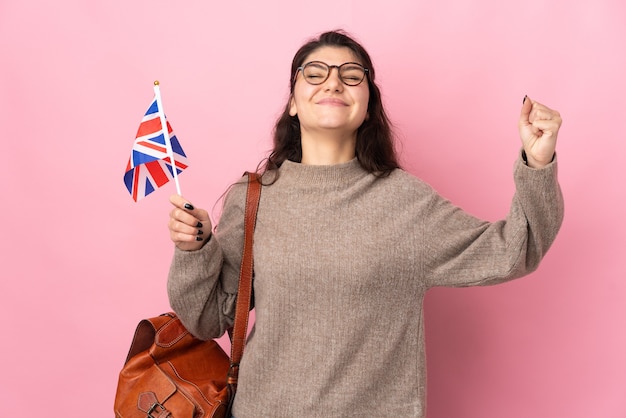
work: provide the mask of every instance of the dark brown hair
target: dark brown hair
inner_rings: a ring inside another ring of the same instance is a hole
[[[310,40],[297,51],[292,61],[290,76],[290,99],[294,91],[296,71],[310,54],[322,47],[344,47],[350,49],[368,71],[366,78],[369,89],[368,116],[357,131],[356,152],[356,158],[365,170],[378,176],[386,176],[399,166],[394,146],[391,124],[384,110],[379,89],[375,82],[375,71],[369,55],[365,49],[345,32],[341,30],[336,30],[323,33],[317,37]],[[274,148],[265,162],[265,170],[274,170],[280,167],[285,160],[301,162],[302,156],[300,123],[297,115],[289,116],[290,102],[288,101],[282,114],[278,119],[275,125],[273,135]]]

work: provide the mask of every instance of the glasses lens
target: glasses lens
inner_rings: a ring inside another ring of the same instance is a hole
[[[351,86],[355,86],[359,84],[363,81],[365,74],[364,68],[357,64],[351,63],[345,63],[340,68],[340,74],[342,81],[346,84]]]
[[[316,85],[323,83],[328,77],[329,69],[327,65],[321,62],[314,62],[316,61],[307,63],[304,67],[302,71],[304,77],[307,82],[311,84]]]

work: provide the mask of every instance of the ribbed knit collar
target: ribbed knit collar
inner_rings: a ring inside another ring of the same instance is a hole
[[[288,160],[284,161],[279,170],[281,180],[290,183],[318,185],[318,186],[331,185],[340,186],[343,184],[351,184],[360,178],[369,175],[361,166],[357,159],[355,158],[347,162],[333,165],[309,165],[293,162]]]

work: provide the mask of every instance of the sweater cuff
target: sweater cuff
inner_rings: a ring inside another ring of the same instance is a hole
[[[542,170],[539,168],[534,168],[529,166],[528,163],[528,158],[526,155],[526,149],[525,151],[523,147],[520,154],[520,157],[521,160],[524,165],[535,170]],[[556,162],[556,150],[552,156],[552,159],[544,168]]]
[[[553,155],[551,162],[542,168],[535,168],[528,166],[527,156],[525,151],[522,147],[520,154],[519,160],[521,161],[522,165],[526,166],[530,169],[539,170],[543,169],[556,163],[556,151]]]

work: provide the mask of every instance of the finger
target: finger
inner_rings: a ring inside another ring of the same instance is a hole
[[[171,195],[169,199],[172,204],[177,207],[182,209],[193,210],[194,210],[194,206],[182,196],[175,194]]]
[[[170,228],[170,237],[172,241],[176,243],[181,242],[200,242],[204,240],[204,236],[196,233],[187,233],[174,230]]]
[[[203,225],[200,225],[197,220],[190,218],[188,214],[186,214],[180,217],[171,216],[169,221],[168,226],[171,231],[189,234],[198,234],[198,231],[201,231]],[[202,232],[200,235],[204,234]]]
[[[204,245],[205,241],[201,240],[202,239],[198,240],[191,236],[185,235],[171,234],[171,239],[175,246],[181,250],[186,251],[190,251],[197,250]]]
[[[533,101],[532,108],[529,119],[531,123],[536,119],[553,119],[560,118],[559,112],[548,107],[538,102]]]
[[[535,120],[532,125],[534,130],[538,131],[542,134],[537,136],[555,136],[558,132],[560,125],[561,124],[554,120]]]
[[[171,218],[189,225],[196,225],[199,219],[191,213],[184,209],[176,207],[170,211],[170,218]]]
[[[537,120],[551,120],[560,121],[560,114],[557,112],[547,108],[536,108],[538,109],[533,109],[531,113],[530,118],[531,123]]]
[[[541,109],[555,112],[554,110],[543,104],[537,101],[532,100],[533,108],[535,110]]]
[[[521,126],[526,125],[530,123],[530,113],[532,109],[533,105],[533,103],[531,99],[527,96],[525,96],[523,102],[523,104],[520,115],[520,120],[519,122]]]
[[[204,241],[207,236],[204,232],[202,228],[197,228],[187,224],[179,221],[171,217],[168,225],[171,240],[177,245],[183,243],[187,243],[200,242]],[[190,249],[190,247],[185,248],[181,247],[181,249]]]
[[[170,195],[170,202],[177,208],[194,216],[196,220],[203,224],[210,224],[209,216],[207,211],[201,208],[194,207],[190,202],[183,197],[178,195]],[[188,222],[192,225],[191,221]]]
[[[211,227],[211,223],[208,217],[205,219],[200,219],[185,211],[175,207],[170,214],[170,230],[178,232],[200,235],[205,235],[210,233]]]
[[[535,126],[535,125],[532,124],[528,127],[530,127],[530,131],[534,137],[541,137],[543,133],[542,130]]]

